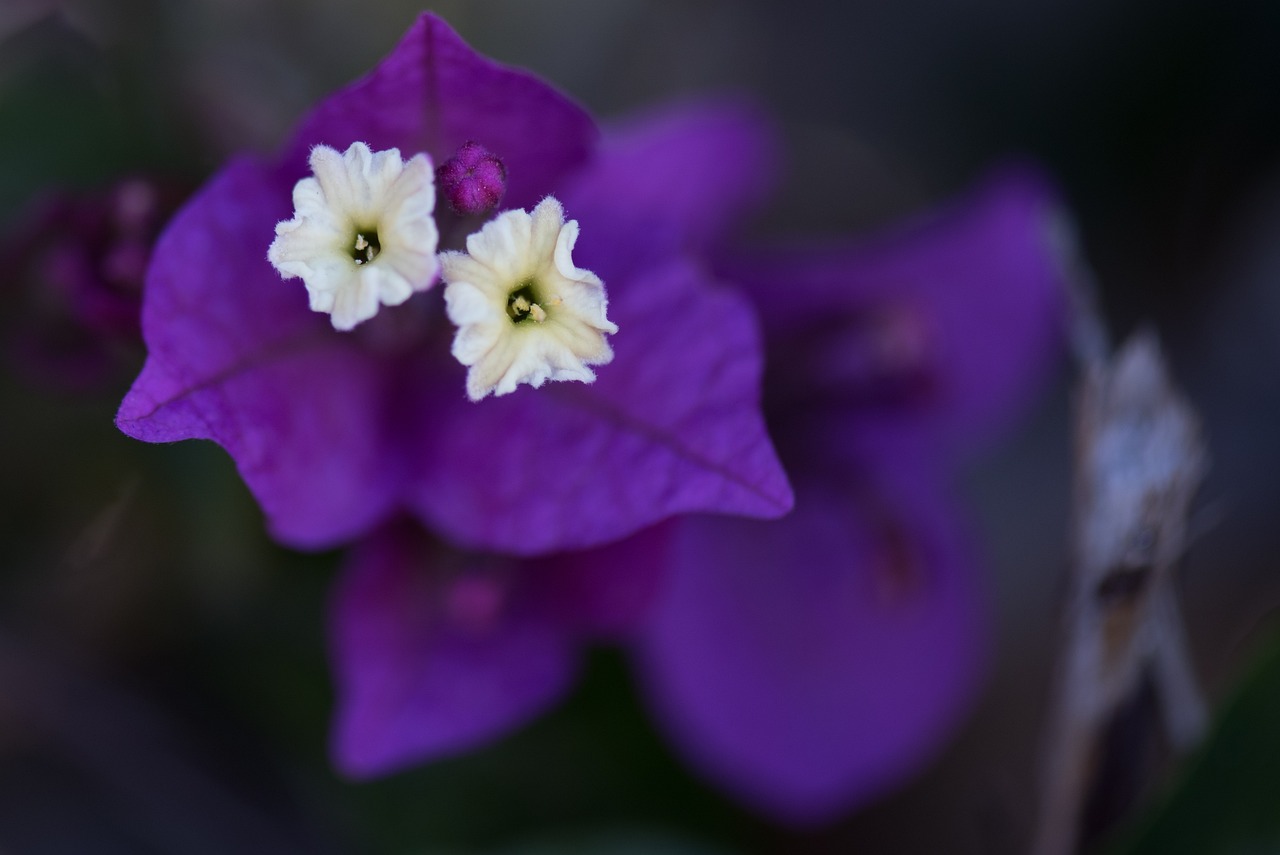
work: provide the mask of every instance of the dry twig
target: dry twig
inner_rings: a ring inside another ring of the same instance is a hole
[[[1195,744],[1205,729],[1206,713],[1187,654],[1185,638],[1172,584],[1173,566],[1186,547],[1189,504],[1207,469],[1207,455],[1196,413],[1171,382],[1156,336],[1146,331],[1135,336],[1110,359],[1097,348],[1081,349],[1084,372],[1077,407],[1073,592],[1067,620],[1068,634],[1050,728],[1034,855],[1069,855],[1076,850],[1082,807],[1100,757],[1102,736],[1119,707],[1135,694],[1144,676],[1151,675],[1170,739],[1181,749]],[[1102,327],[1092,319],[1090,329]]]

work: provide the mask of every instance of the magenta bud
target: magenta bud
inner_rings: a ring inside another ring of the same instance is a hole
[[[441,194],[455,212],[463,216],[488,213],[497,206],[506,191],[506,167],[499,158],[479,143],[468,141],[450,158],[436,169],[437,186]]]

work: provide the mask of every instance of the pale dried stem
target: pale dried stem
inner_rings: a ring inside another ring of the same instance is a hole
[[[1208,726],[1209,713],[1191,664],[1185,630],[1180,615],[1173,586],[1165,585],[1153,594],[1153,624],[1158,636],[1153,659],[1155,682],[1166,730],[1175,748],[1185,752],[1196,746],[1203,738]]]
[[[1077,403],[1073,589],[1066,622],[1067,638],[1056,686],[1045,749],[1039,820],[1032,849],[1033,855],[1069,855],[1076,851],[1081,812],[1101,757],[1103,733],[1120,706],[1136,692],[1144,675],[1150,673],[1172,743],[1182,750],[1194,745],[1204,732],[1207,715],[1187,653],[1187,645],[1172,586],[1174,565],[1186,547],[1188,507],[1208,465],[1197,415],[1171,382],[1155,335],[1139,332],[1117,354],[1107,356],[1105,327],[1096,310],[1088,276],[1072,276],[1077,285],[1075,347],[1083,372]]]

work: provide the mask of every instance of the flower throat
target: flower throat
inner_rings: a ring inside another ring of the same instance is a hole
[[[531,320],[541,324],[546,318],[546,312],[539,303],[532,279],[524,282],[508,296],[506,312],[513,323],[518,324]]]
[[[373,261],[382,249],[376,229],[360,229],[356,234],[351,254],[357,265],[362,265]]]

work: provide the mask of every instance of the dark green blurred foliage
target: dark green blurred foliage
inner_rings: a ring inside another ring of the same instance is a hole
[[[9,166],[0,172],[0,210],[9,215],[36,192],[54,183],[85,184],[117,176],[129,166],[131,157],[126,117],[121,110],[120,90],[101,51],[55,19],[47,19],[6,40],[0,60],[0,128],[0,160]]]
[[[1280,634],[1273,633],[1244,676],[1233,697],[1221,708],[1211,737],[1185,769],[1166,796],[1109,851],[1118,855],[1255,855],[1280,852],[1280,787],[1276,786],[1280,762]]]
[[[134,173],[193,178],[203,169],[199,149],[189,144],[186,119],[178,105],[163,102],[172,94],[162,86],[149,86],[146,79],[156,72],[137,62],[138,57],[98,43],[58,15],[38,18],[17,32],[4,35],[0,61],[0,152],[0,222],[8,223],[36,193],[54,188],[88,188]]]

